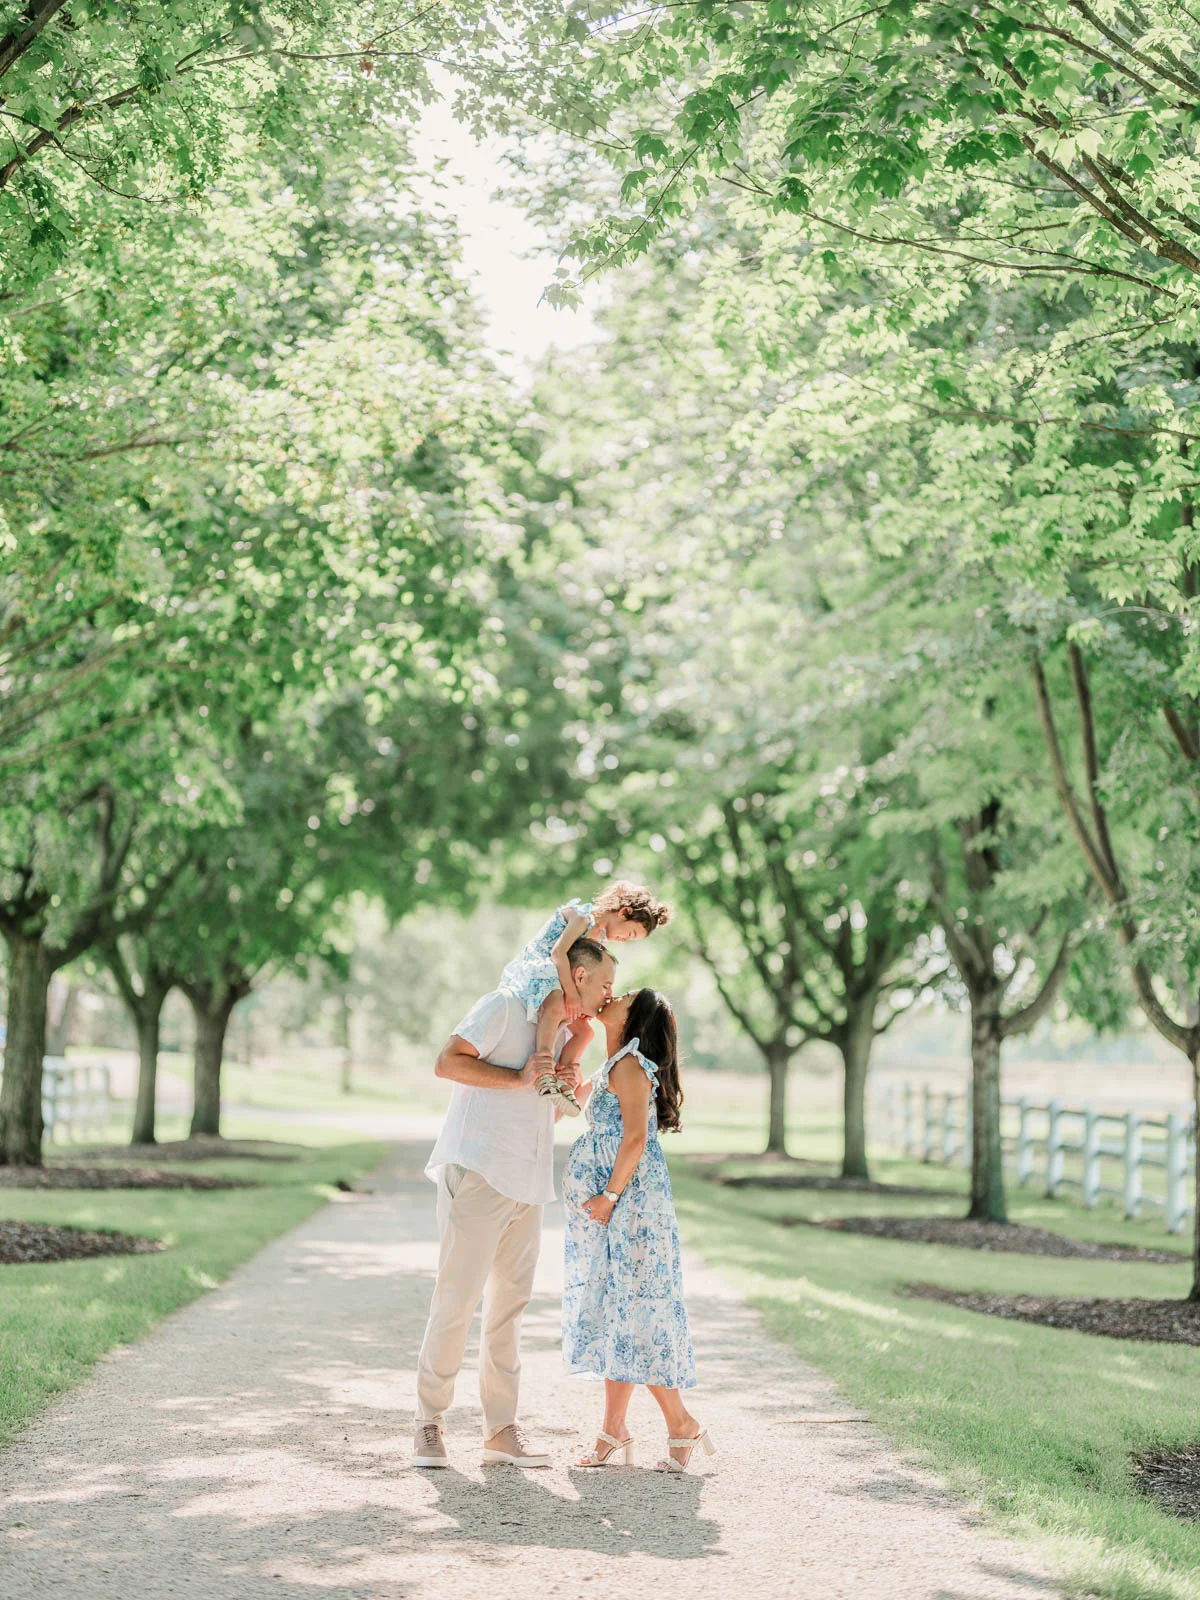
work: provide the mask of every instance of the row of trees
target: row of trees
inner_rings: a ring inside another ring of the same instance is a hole
[[[1200,670],[1193,457],[1199,438],[1194,22],[1171,9],[1038,1],[980,15],[897,0],[865,13],[838,0],[613,9],[335,4],[65,8],[33,0],[7,17],[0,55],[14,155],[0,173],[0,243],[6,253],[0,747],[0,911],[12,991],[0,1137],[7,1159],[33,1159],[48,974],[87,949],[105,950],[139,1018],[169,981],[197,1006],[202,1062],[218,1061],[222,1018],[264,965],[322,951],[348,892],[367,887],[398,914],[424,896],[465,893],[500,836],[609,857],[641,850],[677,883],[695,946],[771,1068],[778,1144],[786,1061],[805,1038],[833,1042],[846,1060],[847,1171],[865,1168],[862,1091],[872,1038],[931,985],[952,985],[971,1010],[975,1098],[973,1213],[1003,1215],[997,1122],[1002,1044],[1064,999],[1097,1024],[1120,1019],[1134,996],[1152,1025],[1200,1072],[1200,933],[1195,916]],[[562,234],[559,300],[599,269],[620,268],[603,352],[546,372],[533,427],[486,366],[445,227],[422,211],[407,181],[404,135],[433,53],[462,69],[463,101],[480,122],[561,131],[525,147],[530,206]],[[202,1065],[197,1127],[215,1126],[214,1071]]]
[[[1134,1001],[1197,1077],[1200,1049],[1195,867],[1200,719],[1193,455],[1200,436],[1195,280],[1194,20],[1169,9],[1032,4],[977,16],[904,2],[862,9],[804,0],[800,4],[581,13],[563,78],[540,106],[569,142],[531,178],[530,202],[545,219],[563,218],[559,300],[601,268],[621,267],[602,358],[549,373],[541,389],[556,465],[577,483],[579,525],[612,608],[590,640],[597,658],[625,664],[614,714],[592,730],[592,790],[564,817],[586,850],[635,839],[678,881],[697,945],[779,1081],[789,1048],[816,1036],[838,1044],[847,1067],[847,1171],[864,1170],[860,1087],[869,1039],[929,984],[951,985],[971,1012],[975,1115],[972,1214],[1003,1216],[998,1089],[1003,1041],[1033,1026],[1060,997],[1098,1026],[1121,1021]]]
[[[13,157],[0,171],[0,243],[7,257],[0,369],[0,927],[8,957],[7,1043],[0,1101],[0,1162],[38,1162],[47,989],[53,973],[85,956],[106,962],[136,1024],[142,1065],[134,1137],[152,1140],[159,1015],[167,992],[181,988],[196,1012],[195,1133],[218,1132],[222,1046],[232,1008],[271,969],[342,960],[337,931],[351,894],[368,891],[395,917],[423,901],[466,896],[485,867],[491,841],[562,792],[564,696],[554,688],[556,603],[526,583],[556,491],[540,479],[520,403],[488,363],[451,225],[419,199],[406,130],[427,89],[424,55],[470,36],[480,72],[491,57],[481,8],[224,5],[65,8],[39,0],[7,18],[0,63]]]

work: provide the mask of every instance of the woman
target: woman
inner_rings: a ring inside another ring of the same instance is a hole
[[[667,999],[650,988],[611,1000],[600,1016],[606,1032],[608,1060],[578,1093],[587,1108],[588,1128],[571,1149],[562,1189],[567,1213],[566,1269],[563,1308],[563,1347],[567,1371],[605,1379],[605,1416],[595,1447],[580,1460],[582,1466],[631,1465],[633,1443],[625,1422],[634,1386],[647,1385],[667,1423],[669,1456],[658,1464],[662,1471],[684,1472],[696,1445],[713,1454],[708,1434],[684,1406],[680,1391],[695,1386],[694,1359],[682,1291],[679,1240],[668,1173],[658,1136],[660,1130],[678,1130],[681,1101],[675,1019]]]

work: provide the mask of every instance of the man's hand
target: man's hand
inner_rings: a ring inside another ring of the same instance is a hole
[[[517,1076],[518,1087],[533,1089],[537,1079],[547,1073],[555,1074],[555,1061],[550,1051],[534,1051]]]

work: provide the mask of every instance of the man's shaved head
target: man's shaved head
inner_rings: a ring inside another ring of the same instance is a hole
[[[590,971],[594,970],[606,959],[613,961],[615,967],[615,958],[597,941],[589,937],[581,936],[572,944],[567,953],[569,966],[572,971],[581,966]]]

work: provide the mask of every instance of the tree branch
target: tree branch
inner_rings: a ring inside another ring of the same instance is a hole
[[[1069,967],[1072,929],[1068,929],[1063,935],[1055,960],[1038,993],[1028,1004],[1006,1017],[999,1017],[1000,1038],[1013,1037],[1030,1031],[1050,1009]]]

